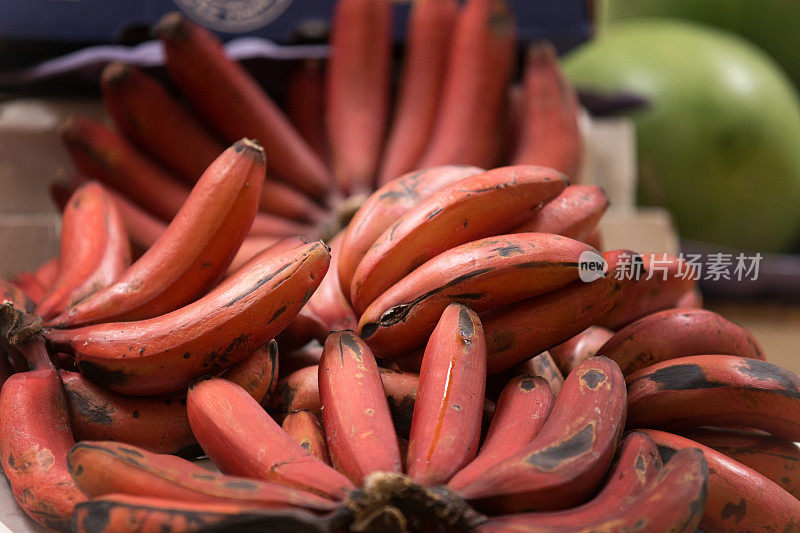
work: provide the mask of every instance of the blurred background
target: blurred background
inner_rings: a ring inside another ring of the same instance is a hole
[[[563,70],[579,91],[585,112],[581,124],[586,149],[580,180],[605,186],[613,205],[602,226],[607,247],[628,246],[643,251],[762,254],[757,280],[700,280],[708,306],[751,328],[777,362],[798,371],[800,366],[791,356],[800,328],[800,213],[800,34],[800,4],[795,0],[559,0],[516,0],[511,2],[519,27],[519,63],[529,43],[548,40],[561,54]],[[0,268],[2,276],[35,266],[58,252],[58,214],[47,192],[49,182],[70,165],[58,139],[58,126],[73,112],[103,120],[97,83],[103,66],[116,59],[140,66],[166,83],[159,44],[151,41],[150,28],[164,13],[179,9],[229,42],[228,50],[248,68],[279,103],[284,101],[286,76],[295,62],[327,55],[328,24],[334,2],[330,0],[152,0],[107,2],[103,0],[0,2]],[[397,1],[394,22],[399,67],[409,2]]]

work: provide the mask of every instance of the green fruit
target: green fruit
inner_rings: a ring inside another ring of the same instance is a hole
[[[684,22],[664,21],[633,21],[609,26],[598,39],[578,49],[565,60],[565,71],[577,87],[610,91],[629,90],[650,98],[651,107],[632,114],[637,130],[640,183],[639,190],[640,202],[668,207],[675,215],[682,237],[760,251],[780,251],[791,247],[800,231],[800,101],[788,79],[765,54],[741,38],[707,27]]]
[[[775,59],[794,81],[796,87],[800,87],[800,53],[798,53],[798,29],[800,25],[800,1],[796,0],[605,0],[600,2],[600,20],[610,22],[614,22],[635,17],[674,17],[709,24],[738,34],[760,46]]]

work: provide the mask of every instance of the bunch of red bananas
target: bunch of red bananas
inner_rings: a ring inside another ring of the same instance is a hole
[[[36,521],[55,528],[89,532],[296,531],[648,531],[799,531],[800,518],[800,378],[767,361],[751,333],[702,307],[689,271],[678,259],[617,250],[602,252],[596,225],[609,203],[600,188],[568,184],[578,153],[574,95],[558,73],[552,54],[539,46],[528,62],[521,131],[510,145],[508,123],[494,121],[505,100],[514,27],[500,1],[471,0],[458,11],[452,1],[424,0],[415,5],[398,108],[385,148],[382,143],[388,87],[388,3],[382,0],[339,1],[325,107],[319,65],[304,65],[294,80],[289,109],[307,144],[262,91],[205,31],[172,14],[159,24],[172,77],[205,120],[226,137],[244,137],[227,149],[159,85],[131,67],[111,66],[104,77],[106,102],[124,137],[89,121],[74,122],[64,136],[82,177],[58,191],[63,208],[60,256],[0,286],[0,460],[17,503]],[[317,233],[329,207],[354,204],[343,195],[367,193],[379,184],[329,246],[299,236]],[[589,280],[582,277],[585,256],[604,259],[606,271]],[[297,95],[317,95],[317,108],[291,105]],[[200,175],[186,191],[160,165],[187,179]],[[207,454],[221,474],[188,460]],[[516,164],[486,171],[509,153]],[[321,158],[330,156],[336,181],[330,180]],[[265,180],[268,156],[273,174],[286,182]],[[329,135],[323,135],[322,108],[327,108]]]

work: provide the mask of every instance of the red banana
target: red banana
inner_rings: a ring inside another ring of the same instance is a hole
[[[170,455],[157,454],[126,444],[103,441],[87,441],[76,444],[70,451],[67,460],[71,474],[82,491],[92,498],[117,493],[179,500],[189,502],[230,503],[266,509],[305,508],[319,512],[332,510],[335,506],[334,502],[312,494],[278,484],[213,473],[189,461]]]
[[[498,135],[506,91],[513,70],[516,45],[516,24],[510,9],[504,0],[470,0],[460,11],[454,28],[440,104],[435,123],[427,148],[417,166],[421,168],[445,164],[471,164],[481,166],[492,166],[498,147]]]
[[[260,209],[277,217],[283,217],[305,223],[319,222],[326,217],[326,212],[320,205],[300,191],[284,183],[268,178],[262,186],[259,202]]]
[[[711,448],[760,473],[780,486],[795,497],[800,496],[800,448],[794,443],[782,439],[757,432],[732,429],[708,428],[699,428],[684,432],[684,436]]]
[[[244,138],[221,154],[202,176],[178,214],[157,242],[118,279],[116,283],[72,307],[49,323],[56,327],[67,327],[102,322],[146,319],[172,311],[196,299],[219,281],[246,235],[255,214],[258,194],[265,170],[265,158],[261,146]]]
[[[340,287],[338,266],[342,250],[343,233],[339,233],[327,243],[331,250],[331,265],[318,289],[309,300],[305,308],[321,320],[330,331],[349,329],[354,331],[357,327],[358,321],[351,307],[347,298],[343,293]]]
[[[613,330],[617,330],[630,323],[654,312],[669,308],[676,307],[678,303],[687,293],[695,290],[697,283],[683,260],[668,254],[650,254],[642,254],[644,269],[648,274],[636,282],[630,293],[623,302],[600,321],[599,325],[606,327]]]
[[[477,452],[480,439],[483,401],[486,378],[486,347],[481,323],[476,313],[467,307],[459,304],[450,304],[442,314],[428,342],[422,362],[417,396],[412,420],[406,464],[409,477],[424,486],[435,486],[446,482],[464,466],[473,460]]]
[[[462,179],[484,172],[479,167],[447,165],[420,170],[406,174],[385,184],[369,197],[358,210],[348,225],[343,237],[338,268],[340,284],[344,295],[349,300],[353,275],[359,263],[381,234],[399,218],[435,192]]]
[[[71,197],[62,216],[60,260],[58,274],[48,293],[37,307],[37,313],[46,321],[51,319],[79,301],[113,284],[130,265],[131,251],[123,220],[112,199],[99,184],[92,182],[78,189]]]
[[[345,193],[356,194],[369,192],[373,187],[388,117],[390,93],[392,30],[392,3],[388,0],[341,0],[336,3],[333,15],[330,45],[331,49],[326,78],[326,121],[334,177]]]
[[[166,223],[147,212],[120,194],[112,190],[106,190],[106,193],[113,199],[118,210],[124,222],[126,230],[132,244],[138,248],[141,254],[145,252],[156,243],[161,236],[165,233],[168,227]]]
[[[700,355],[670,360],[647,367],[627,377],[629,407],[628,416],[631,427],[689,428],[708,425],[749,427],[763,430],[790,441],[800,440],[800,378],[793,373],[776,365],[755,359],[724,355]]]
[[[180,390],[202,375],[213,375],[243,359],[282,330],[299,311],[323,277],[329,261],[329,253],[323,243],[312,243],[277,256],[265,251],[198,301],[165,315],[143,321],[101,324],[68,330],[46,330],[45,335],[55,345],[69,347],[75,354],[81,372],[94,382],[110,390],[131,395],[154,395]]]
[[[34,275],[38,282],[44,287],[49,290],[55,282],[58,275],[60,264],[59,257],[54,257],[39,266],[34,273]]]
[[[441,98],[452,34],[459,8],[455,0],[424,0],[413,4],[409,16],[402,74],[392,126],[388,135],[378,182],[383,184],[414,169],[423,153],[434,127]]]
[[[577,281],[558,290],[487,313],[483,318],[489,354],[488,368],[490,375],[499,372],[572,337],[598,321],[623,300],[635,281],[631,279],[641,275],[641,263],[638,255],[625,249],[602,254],[608,267],[604,277],[590,282]]]
[[[269,154],[271,168],[277,176],[294,186],[314,196],[324,196],[331,182],[328,172],[322,162],[305,142],[285,115],[241,65],[227,57],[220,42],[211,32],[192,22],[179,13],[169,13],[163,17],[156,27],[156,33],[164,44],[167,69],[172,79],[203,117],[231,142],[244,136],[257,139]]]
[[[344,498],[353,487],[348,479],[315,457],[307,450],[295,442],[261,407],[245,390],[227,380],[214,378],[194,384],[190,389],[187,398],[187,410],[192,430],[205,452],[224,473],[264,480],[290,486],[327,498],[337,500]]]
[[[329,158],[329,149],[325,124],[325,62],[318,59],[307,59],[300,62],[292,71],[289,77],[286,98],[286,110],[289,118],[305,141],[321,160],[326,162]]]
[[[314,457],[327,464],[331,463],[328,449],[326,444],[324,428],[318,416],[310,411],[302,410],[287,413],[281,425],[282,429],[296,442],[302,447],[310,452]]]
[[[669,309],[648,315],[632,323],[620,330],[603,345],[597,352],[616,361],[626,376],[653,364],[676,358],[698,355],[711,354],[733,355],[764,360],[765,356],[757,341],[749,331],[713,312],[701,309]]]
[[[699,528],[706,533],[718,533],[734,531],[795,531],[800,529],[800,501],[771,481],[757,472],[709,448],[689,439],[661,431],[647,429],[643,431],[656,443],[663,458],[670,458],[682,450],[694,448],[702,451],[708,464],[708,499]]]
[[[470,479],[463,477],[448,484],[451,489],[477,506],[503,512],[515,512],[527,510],[554,510],[567,508],[584,502],[592,495],[604,478],[612,461],[625,423],[626,401],[624,379],[617,365],[607,358],[595,357],[584,362],[569,375],[549,417],[537,437],[525,448],[488,471]]]
[[[292,249],[297,248],[308,243],[305,239],[296,236],[282,238],[274,236],[248,236],[243,241],[239,249],[230,264],[225,276],[230,276],[255,257],[268,249],[275,254],[283,253]]]
[[[188,184],[194,184],[224,148],[204,127],[201,123],[170,95],[166,88],[134,66],[115,62],[105,67],[101,77],[101,85],[105,107],[119,130],[146,153],[152,156]]]
[[[47,293],[47,290],[40,282],[32,272],[22,272],[18,272],[9,282],[21,291],[36,305],[43,300]]]
[[[544,379],[527,375],[520,375],[511,379],[503,390],[497,403],[489,429],[475,459],[458,471],[449,482],[454,486],[459,486],[463,480],[477,479],[480,473],[486,472],[527,447],[537,437],[548,417],[553,405],[554,397],[547,383]]]
[[[602,188],[595,185],[570,185],[557,197],[535,212],[531,218],[512,230],[513,233],[535,232],[554,233],[585,242],[597,225],[608,206],[609,202]]]
[[[513,158],[514,164],[525,164],[538,165],[554,168],[573,178],[577,176],[581,155],[582,146],[578,122],[579,105],[576,92],[569,81],[560,70],[555,49],[548,43],[537,43],[530,47],[524,73],[524,115],[518,148]]]
[[[318,380],[323,422],[326,429],[327,444],[332,463],[337,470],[345,475],[357,486],[362,485],[366,476],[373,472],[400,472],[402,467],[395,430],[375,359],[367,345],[351,331],[338,331],[330,334],[326,340],[318,368],[319,374]]]
[[[590,326],[590,327],[564,342],[548,349],[548,351],[562,373],[565,375],[569,374],[575,367],[583,361],[598,354],[608,356],[608,354],[599,352],[599,349],[610,339],[614,336],[614,332],[598,326]]]
[[[446,250],[423,264],[396,283],[373,301],[360,317],[359,330],[362,336],[379,356],[388,358],[406,354],[425,343],[443,309],[452,302],[461,303],[480,313],[558,289],[578,279],[580,258],[583,253],[594,252],[589,246],[565,237],[549,234],[527,233],[483,238]],[[376,270],[377,278],[384,275],[383,270]]]
[[[350,289],[350,300],[357,313],[361,313],[386,290],[422,264],[448,249],[478,239],[500,234],[512,228],[543,204],[558,195],[568,184],[565,175],[539,167],[516,166],[498,168],[462,180],[439,190],[406,213],[380,236],[366,253],[356,269]]]

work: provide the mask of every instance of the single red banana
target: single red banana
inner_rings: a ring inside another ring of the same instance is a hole
[[[315,228],[308,224],[288,219],[262,211],[258,211],[255,216],[248,235],[257,236],[278,236],[282,237],[295,236],[302,236],[310,238],[316,234]]]
[[[620,329],[626,325],[645,316],[661,310],[676,307],[678,303],[687,293],[695,290],[697,283],[683,260],[669,254],[657,254],[650,253],[642,255],[645,270],[648,274],[640,279],[623,302],[602,319],[598,325],[614,330]]]
[[[96,385],[78,373],[61,370],[61,376],[69,403],[70,423],[73,433],[78,440],[113,440],[144,448],[153,452],[183,455],[192,453],[196,448],[196,441],[192,433],[187,416],[185,396],[127,397],[106,390]],[[240,385],[259,403],[265,403],[277,382],[277,345],[272,341],[244,360],[228,369],[222,377]]]
[[[289,118],[308,145],[322,161],[327,162],[329,158],[329,149],[325,123],[325,62],[318,59],[307,59],[299,62],[294,68],[289,76],[286,97],[286,111]]]
[[[482,173],[483,169],[470,166],[446,165],[411,172],[389,182],[381,187],[363,203],[348,225],[343,237],[338,268],[340,284],[344,295],[349,300],[353,274],[364,256],[379,237],[402,216],[438,190],[471,176]]]
[[[726,355],[699,355],[665,361],[645,368],[627,377],[629,406],[628,416],[631,427],[686,428],[711,425],[748,427],[763,430],[790,441],[800,440],[800,377],[776,365],[759,360]]]
[[[635,281],[629,278],[641,275],[641,263],[639,255],[623,249],[602,254],[608,267],[604,277],[590,282],[577,281],[558,290],[487,313],[483,318],[489,354],[488,363],[489,374],[497,373],[549,348],[565,341],[597,322],[624,299]]]
[[[299,510],[274,511],[227,503],[189,502],[143,496],[133,496],[122,494],[113,494],[88,501],[76,507],[72,529],[77,533],[115,533],[131,530],[141,533],[196,533],[212,531],[244,531],[248,530],[269,531],[290,531],[306,533],[322,533],[331,530],[325,519]]]
[[[614,332],[598,326],[591,326],[561,344],[549,348],[548,351],[563,375],[567,375],[579,364],[583,361],[598,354],[607,356],[609,355],[598,351],[610,338],[614,337]],[[617,364],[622,364],[618,360]],[[621,366],[624,372],[624,367]]]
[[[593,499],[580,506],[559,511],[523,513],[490,518],[486,525],[479,528],[480,533],[510,531],[537,531],[539,527],[548,532],[550,528],[578,528],[594,521],[607,519],[616,513],[627,509],[637,501],[643,491],[656,480],[662,468],[662,462],[655,444],[648,436],[640,432],[631,432],[625,436],[620,446],[618,457],[610,471],[604,487]]]
[[[123,220],[112,199],[97,182],[92,182],[78,189],[72,196],[62,216],[60,262],[58,274],[48,293],[37,307],[37,313],[46,321],[51,319],[79,301],[113,284],[130,265],[131,251]]]
[[[529,533],[549,533],[606,531],[621,532],[635,531],[689,533],[695,532],[702,519],[708,497],[708,466],[702,452],[695,449],[687,449],[678,453],[668,462],[655,479],[642,489],[624,509],[619,509],[619,502],[606,498],[604,507],[596,507],[592,505],[603,495],[579,508],[558,513],[530,513],[513,515],[492,520],[477,530],[482,533],[514,530]],[[588,517],[584,509],[592,506]],[[568,516],[570,520],[557,520],[562,516]],[[573,513],[583,521],[573,520]],[[561,525],[566,521],[570,525]],[[546,523],[555,522],[554,526]]]
[[[477,314],[464,305],[452,304],[446,308],[431,335],[423,358],[417,395],[411,427],[406,465],[409,478],[425,486],[435,486],[446,482],[463,467],[474,459],[479,446],[484,392],[486,380],[486,347],[481,323]]]
[[[199,300],[168,314],[142,321],[101,324],[66,330],[47,329],[45,335],[53,344],[70,348],[75,354],[81,372],[94,382],[112,391],[132,395],[156,395],[184,389],[192,380],[204,375],[212,375],[239,362],[282,330],[300,310],[323,277],[329,261],[329,253],[323,243],[313,243],[277,256],[264,252]]]
[[[358,321],[351,307],[347,298],[342,292],[339,280],[338,264],[341,253],[344,234],[340,232],[327,243],[331,250],[331,265],[319,287],[307,304],[306,308],[326,325],[329,331],[344,330],[356,330]]]
[[[60,266],[60,261],[59,257],[54,257],[39,266],[34,273],[34,275],[40,285],[49,290],[55,282],[57,277]]]
[[[282,182],[276,181],[269,178],[263,183],[259,200],[259,208],[263,211],[278,217],[283,217],[305,223],[312,223],[322,221],[326,216],[326,212],[320,205],[300,191]]]
[[[573,178],[577,176],[581,158],[582,144],[578,123],[579,105],[576,92],[569,81],[560,70],[555,49],[550,43],[536,43],[530,47],[524,73],[524,116],[518,149],[513,158],[514,164],[531,164],[554,168]]]
[[[180,210],[188,194],[187,188],[176,180],[154,162],[141,153],[125,139],[100,123],[84,118],[79,118],[64,125],[62,129],[62,139],[75,165],[80,172],[120,192],[132,201],[163,220],[168,221],[172,220]]]
[[[516,38],[516,23],[509,7],[504,0],[471,0],[460,11],[453,32],[440,105],[426,150],[416,166],[422,168],[445,164],[470,164],[485,167],[493,165],[497,146],[497,136],[500,126],[506,90],[510,80],[515,60]]]
[[[697,442],[675,435],[661,431],[647,429],[643,431],[656,443],[663,458],[668,459],[682,450],[694,448],[702,451],[708,464],[708,498],[704,514],[699,526],[702,531],[710,533],[737,531],[794,531],[800,529],[800,501],[761,474],[736,461]]]
[[[173,12],[164,16],[156,27],[156,33],[164,44],[167,69],[172,79],[203,117],[231,142],[244,136],[257,139],[269,154],[271,171],[288,183],[316,197],[327,194],[331,179],[323,163],[305,142],[285,115],[241,65],[227,57],[221,43],[211,32],[187,19],[183,15]]]
[[[758,432],[733,429],[711,428],[700,428],[683,432],[684,436],[711,448],[758,472],[771,480],[796,497],[800,494],[800,448],[794,443]]]
[[[538,436],[526,448],[497,465],[489,471],[471,479],[462,478],[447,485],[462,497],[480,508],[490,508],[495,512],[539,511],[564,509],[585,502],[594,492],[603,480],[612,461],[625,423],[626,395],[623,376],[614,362],[606,358],[596,357],[584,362],[568,376],[551,414]]]
[[[243,241],[227,270],[226,276],[232,275],[244,265],[260,253],[269,250],[276,255],[307,244],[306,240],[298,236],[280,238],[276,236],[248,236]]]
[[[335,508],[334,502],[312,494],[278,484],[213,473],[189,461],[170,455],[158,454],[126,444],[107,441],[86,441],[77,443],[70,451],[66,459],[73,478],[83,492],[93,498],[115,493],[171,499],[190,502],[229,503],[266,509],[301,508],[317,511],[329,511]]]
[[[538,167],[517,166],[497,168],[462,180],[437,191],[405,214],[378,238],[364,256],[355,271],[350,291],[350,300],[357,313],[361,313],[387,289],[427,261],[453,247],[486,237],[501,234],[512,228],[538,208],[558,195],[569,183],[564,175],[551,170]]]
[[[417,163],[424,152],[434,127],[441,98],[453,30],[458,14],[459,6],[455,0],[424,0],[413,4],[409,16],[402,74],[393,121],[387,140],[379,175],[379,184],[384,184],[418,167]]]
[[[389,358],[403,355],[425,344],[439,316],[450,302],[461,303],[480,313],[558,289],[576,281],[579,275],[579,262],[582,254],[596,251],[583,243],[553,234],[526,233],[488,237],[450,248],[429,260],[404,277],[376,298],[361,315],[358,330],[379,357]],[[428,230],[434,233],[438,228],[435,224]],[[382,275],[382,270],[377,270],[375,274]]]
[[[34,369],[30,371],[11,375],[5,382],[0,393],[0,464],[17,503],[33,520],[48,527],[64,530],[68,529],[74,506],[86,499],[70,477],[66,462],[67,453],[74,443],[69,421],[67,404],[57,371],[50,361],[41,337],[35,336],[28,341],[17,346]]]
[[[366,476],[373,472],[400,472],[402,468],[396,434],[385,393],[375,359],[367,345],[351,331],[338,331],[330,334],[326,340],[318,368],[319,374],[318,380],[323,422],[326,432],[326,439],[332,463],[337,470],[345,475],[357,486],[362,485]]]
[[[479,472],[486,472],[527,447],[536,438],[550,414],[554,401],[554,397],[545,379],[528,375],[520,375],[511,379],[500,394],[488,431],[475,459],[458,471],[449,482],[455,486],[461,485],[462,481],[477,478]]]
[[[282,429],[296,442],[302,447],[310,452],[314,457],[327,464],[331,464],[330,458],[325,438],[325,432],[322,423],[317,415],[309,411],[302,410],[287,413],[281,425]]]
[[[113,199],[120,214],[124,222],[126,230],[132,244],[137,247],[142,254],[155,244],[158,240],[166,231],[168,227],[166,223],[141,208],[120,194],[107,188],[106,193]]]
[[[224,473],[268,481],[293,487],[330,499],[339,500],[345,497],[353,487],[348,479],[315,457],[307,450],[295,442],[261,407],[245,390],[227,380],[214,378],[194,384],[190,389],[187,398],[187,411],[193,432],[206,453]]]
[[[119,130],[146,153],[153,157],[188,184],[193,185],[224,148],[205,128],[202,123],[173,98],[163,85],[134,66],[115,62],[106,66],[102,74],[100,83],[105,107]]]
[[[599,349],[598,353],[616,361],[626,376],[653,364],[681,357],[710,354],[734,355],[757,359],[765,359],[763,351],[752,334],[742,327],[711,311],[700,309],[669,309],[648,315],[632,323],[620,330]]]
[[[18,273],[8,282],[19,290],[36,305],[43,300],[47,293],[47,288],[44,287],[32,272],[23,271]]]
[[[336,3],[333,15],[330,46],[331,50],[326,76],[326,122],[334,177],[342,189],[349,194],[365,193],[373,189],[388,118],[390,93],[392,32],[392,3],[388,0],[342,0]]]
[[[245,139],[236,143],[217,158],[200,179],[178,214],[155,244],[119,278],[116,283],[84,300],[49,322],[56,327],[71,327],[94,323],[151,318],[174,310],[193,301],[206,292],[220,280],[246,235],[255,215],[257,198],[265,170],[265,159],[263,151],[257,143]]]
[[[554,233],[585,242],[587,238],[595,230],[598,223],[610,203],[602,188],[595,185],[569,185],[559,196],[543,206],[531,218],[512,230],[513,233],[535,232]]]

